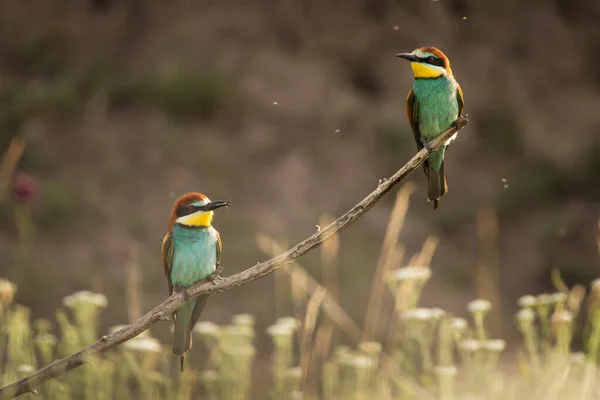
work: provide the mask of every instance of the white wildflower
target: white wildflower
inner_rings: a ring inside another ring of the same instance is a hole
[[[445,311],[440,308],[431,308],[430,310],[431,314],[431,318],[434,320],[438,320],[442,318],[446,313]]]
[[[205,336],[214,337],[219,337],[220,329],[218,325],[212,322],[208,321],[202,321],[195,324],[193,331],[198,334]]]
[[[453,365],[448,365],[450,366],[439,366],[435,367],[435,373],[440,376],[449,377],[453,377],[457,375],[457,367]]]
[[[431,271],[429,267],[417,266],[408,266],[399,268],[392,274],[391,279],[396,282],[405,281],[413,281],[422,283],[426,282],[430,279],[431,275]]]
[[[487,300],[483,299],[476,299],[478,300],[471,301],[467,306],[468,311],[474,314],[481,313],[487,313],[491,308],[491,302]]]
[[[250,327],[254,326],[255,322],[256,319],[254,315],[250,314],[237,314],[232,317],[232,323],[236,325],[250,326]]]
[[[201,373],[201,376],[204,381],[214,382],[218,380],[219,379],[219,375],[217,371],[210,369],[212,370],[207,370]]]
[[[459,332],[464,332],[468,327],[468,323],[465,319],[461,318],[453,318],[450,325],[452,330]]]
[[[17,290],[17,286],[13,283],[5,279],[0,279],[0,311],[2,307],[1,305],[2,303],[7,304],[11,303]]]
[[[590,285],[592,293],[600,293],[600,278],[596,278],[598,279],[594,279],[591,283]]]
[[[504,350],[506,346],[506,342],[503,340],[499,339],[496,339],[492,340],[487,340],[482,343],[484,349],[489,351],[492,352],[500,352]]]
[[[381,343],[372,341],[364,341],[360,343],[359,344],[359,349],[366,354],[371,355],[378,355],[381,351],[382,347]]]
[[[162,347],[160,343],[157,339],[150,337],[141,337],[139,336],[124,343],[124,348],[130,350],[143,352],[154,353],[158,353],[161,351]]]
[[[356,355],[351,359],[351,363],[355,368],[360,369],[368,369],[373,367],[374,363],[373,359],[371,357],[360,355]]]
[[[402,314],[401,318],[406,321],[428,321],[432,319],[433,315],[430,309],[426,308],[414,308],[406,311]]]
[[[294,333],[294,329],[292,326],[279,324],[274,324],[276,325],[272,325],[267,328],[267,334],[268,334],[273,337],[279,337],[290,336]]]
[[[531,309],[527,308],[522,308],[524,309],[519,310],[516,315],[517,320],[522,323],[529,323],[533,322],[535,318],[535,314]]]
[[[523,308],[529,307],[533,307],[537,304],[537,300],[535,296],[529,295],[524,295],[519,298],[517,302],[518,305]]]
[[[107,299],[105,295],[97,293],[93,293],[88,291],[80,291],[65,297],[62,302],[64,306],[72,309],[80,305],[90,305],[94,306],[98,308],[102,308],[106,307],[107,303]]]
[[[276,325],[282,325],[290,327],[295,330],[299,327],[299,324],[297,319],[293,317],[284,317],[277,319],[275,322]]]
[[[32,374],[34,371],[35,373],[35,369],[32,365],[26,364],[20,364],[17,368],[17,372],[20,374]]]
[[[475,352],[476,351],[480,350],[482,346],[480,341],[473,339],[467,339],[460,342],[460,346],[462,350]]]

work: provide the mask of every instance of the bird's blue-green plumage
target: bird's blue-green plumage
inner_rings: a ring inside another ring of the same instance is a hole
[[[218,233],[213,227],[191,227],[175,224],[172,230],[173,256],[170,274],[172,284],[177,286],[188,287],[209,276],[216,270],[217,257]]]
[[[443,75],[437,78],[421,79],[415,79],[413,85],[413,91],[418,107],[417,116],[419,135],[429,141],[434,138],[447,129],[455,122],[459,115],[460,110],[456,82],[452,79]],[[429,156],[429,162],[433,170],[439,171],[442,165],[446,146],[441,146]]]

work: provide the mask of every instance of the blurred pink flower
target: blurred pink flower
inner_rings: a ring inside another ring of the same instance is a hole
[[[24,202],[31,202],[36,196],[38,192],[38,184],[36,180],[30,175],[25,173],[20,172],[16,174],[14,179],[12,188],[13,194],[17,200]]]

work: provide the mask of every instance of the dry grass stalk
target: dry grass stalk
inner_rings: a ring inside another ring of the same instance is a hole
[[[408,183],[401,188],[398,192],[393,210],[387,228],[372,284],[365,320],[364,340],[373,340],[377,329],[379,313],[371,310],[380,310],[384,292],[384,278],[393,263],[402,261],[396,258],[398,254],[396,251],[399,235],[403,225],[408,208],[410,196],[415,190],[414,184]]]

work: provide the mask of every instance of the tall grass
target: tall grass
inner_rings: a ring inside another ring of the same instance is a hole
[[[147,331],[114,350],[96,357],[87,365],[46,383],[39,390],[41,397],[50,399],[169,398],[245,399],[250,397],[280,399],[546,399],[593,399],[600,387],[597,359],[600,351],[600,280],[594,282],[588,296],[579,285],[571,291],[562,284],[556,293],[524,296],[519,301],[520,309],[515,317],[516,326],[523,336],[515,357],[502,360],[506,345],[504,340],[494,337],[488,326],[492,303],[482,298],[465,305],[472,317],[468,320],[455,317],[442,309],[419,307],[422,290],[431,276],[429,264],[437,243],[435,238],[428,239],[420,252],[405,260],[403,247],[397,240],[412,189],[406,188],[399,193],[384,242],[369,303],[369,312],[379,314],[368,318],[364,330],[345,312],[337,297],[337,257],[341,245],[337,237],[322,247],[324,286],[312,278],[299,263],[286,267],[276,281],[279,296],[292,292],[297,315],[277,319],[265,332],[272,340],[269,368],[260,368],[256,361],[255,335],[265,333],[256,331],[254,315],[234,315],[230,324],[222,326],[206,321],[197,323],[194,334],[206,350],[206,361],[200,370],[190,366],[182,373],[177,372],[169,346],[163,345]],[[13,302],[17,286],[6,280],[0,280],[0,384],[7,384],[60,357],[65,356],[92,342],[99,336],[98,318],[109,301],[103,294],[79,292],[66,297],[55,315],[55,323],[45,320],[31,321],[28,308]],[[266,236],[259,236],[258,246],[269,255],[280,251],[283,245]],[[574,334],[582,335],[585,352],[571,352],[571,344]],[[270,387],[253,387],[253,380],[260,374],[270,374]],[[392,316],[383,314],[381,305],[386,299],[394,301]],[[339,342],[339,332],[344,332],[354,345],[349,346]],[[392,321],[387,330],[382,330],[378,320]],[[577,320],[583,321],[583,330],[575,329]]]

